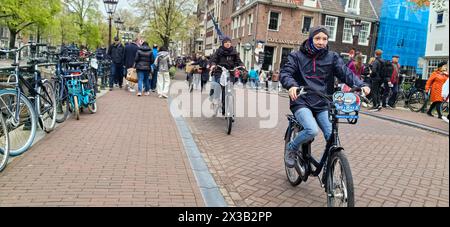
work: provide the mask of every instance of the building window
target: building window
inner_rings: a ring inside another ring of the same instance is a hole
[[[437,16],[436,25],[442,25],[444,21],[443,18],[444,20],[444,12],[437,12]]]
[[[252,31],[253,20],[253,16],[251,13],[248,17],[248,35],[251,35]]]
[[[308,33],[312,23],[313,18],[312,17],[308,17],[306,16],[304,17],[303,18],[303,23],[302,32],[303,34],[307,34]]]
[[[359,16],[360,0],[347,0],[347,2],[345,12],[349,12],[358,14]]]
[[[361,30],[359,35],[358,40],[359,45],[363,45],[367,46],[369,43],[369,39],[371,28],[371,23],[362,21],[361,23],[362,25]]]
[[[338,21],[337,17],[329,16],[327,15],[325,19],[325,26],[328,28],[330,36],[329,39],[329,41],[335,41],[337,28],[338,22]]]
[[[279,24],[281,13],[275,12],[270,12],[268,29],[278,31],[279,29]]]
[[[342,42],[345,43],[351,43],[353,42],[352,25],[353,24],[355,23],[355,20],[350,19],[346,19],[344,20],[343,37]]]
[[[448,59],[431,59],[428,61],[427,70],[427,74],[428,78],[429,78],[433,72],[437,69],[437,65],[441,62],[444,61],[448,61]],[[427,78],[423,78],[426,79],[427,79]]]

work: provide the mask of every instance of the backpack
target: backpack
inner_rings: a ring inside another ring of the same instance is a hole
[[[376,60],[380,63],[379,66],[379,75],[378,75],[380,79],[390,79],[393,72],[393,67],[391,61],[387,60],[382,61],[379,59]]]

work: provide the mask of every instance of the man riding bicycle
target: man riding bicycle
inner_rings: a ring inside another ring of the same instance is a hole
[[[335,76],[341,81],[351,87],[362,87],[362,91],[367,94],[370,92],[370,88],[356,76],[352,72],[345,64],[341,57],[336,52],[328,51],[328,44],[329,32],[325,26],[317,26],[310,29],[309,38],[302,43],[299,51],[291,53],[288,57],[288,61],[281,70],[281,83],[283,87],[289,90],[290,102],[290,109],[303,127],[303,129],[287,147],[285,153],[285,162],[287,167],[293,168],[295,164],[295,153],[303,143],[310,141],[318,134],[318,127],[320,127],[327,142],[332,134],[332,125],[329,119],[328,102],[315,93],[310,93],[298,97],[297,91],[300,86],[306,86],[316,91],[331,95],[334,91]],[[327,143],[327,150],[329,148]]]
[[[240,58],[238,53],[232,45],[230,37],[225,36],[222,40],[222,46],[218,48],[216,52],[212,56],[210,62],[211,66],[210,70],[213,74],[214,80],[217,84],[219,84],[222,71],[220,67],[215,71],[216,65],[224,67],[228,70],[231,70],[239,66],[244,66],[244,65]],[[218,104],[220,98],[219,94],[214,94],[218,89],[211,88],[210,94],[213,104]],[[222,115],[225,115],[225,90],[222,85]]]

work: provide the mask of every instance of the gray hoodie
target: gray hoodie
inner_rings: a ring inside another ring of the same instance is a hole
[[[159,68],[159,72],[169,72],[170,65],[171,63],[171,59],[169,53],[170,52],[164,51],[160,51],[162,52],[159,52],[156,59],[155,60],[154,64]]]

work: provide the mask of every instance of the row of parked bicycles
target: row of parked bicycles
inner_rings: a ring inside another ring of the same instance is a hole
[[[78,120],[83,109],[87,109],[92,113],[97,112],[96,96],[98,91],[97,84],[97,73],[91,66],[89,59],[82,61],[76,56],[72,55],[66,56],[46,51],[40,53],[47,57],[38,57],[37,50],[46,44],[30,43],[19,48],[10,50],[0,50],[0,52],[14,55],[13,69],[6,80],[1,80],[0,101],[0,172],[6,167],[9,157],[21,155],[31,147],[35,138],[38,127],[47,133],[51,132],[55,127],[56,123],[62,123],[67,119],[70,113]],[[25,69],[20,66],[19,56],[21,51],[30,47],[31,56]],[[50,78],[43,78],[38,67],[54,65],[55,71]],[[55,59],[55,62],[50,63],[48,59]]]

